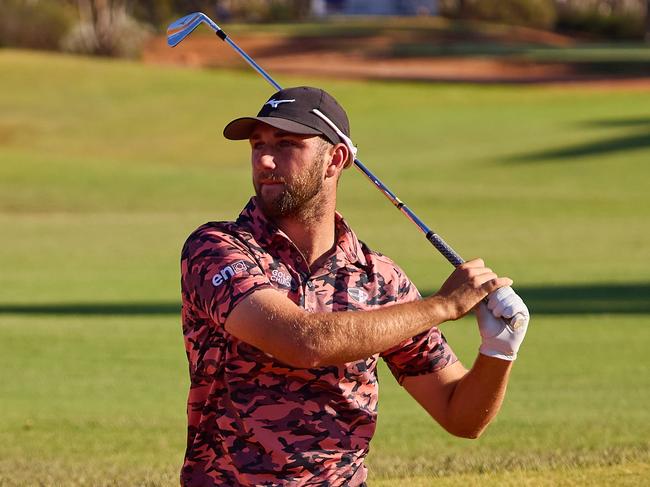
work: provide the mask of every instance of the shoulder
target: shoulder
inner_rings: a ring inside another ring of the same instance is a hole
[[[193,243],[214,240],[234,235],[238,230],[238,225],[232,221],[225,221],[213,222],[215,221],[205,223],[197,228],[192,232],[190,234],[186,240],[184,245],[186,246]]]
[[[231,287],[235,284],[231,281],[229,286],[221,286],[226,281],[241,280],[250,277],[264,276],[264,272],[260,269],[259,255],[252,236],[246,227],[234,222],[209,222],[199,227],[190,234],[183,246],[180,262],[182,282],[186,286],[201,286],[207,282],[216,288],[220,286],[223,288]]]
[[[411,300],[419,298],[420,296],[418,291],[405,272],[393,259],[377,251],[370,249],[363,241],[359,242],[364,257],[370,272],[381,276],[385,282],[392,282],[397,288],[397,296],[402,300],[406,299]]]
[[[236,222],[228,221],[223,221],[219,222],[209,222],[200,226],[190,234],[184,243],[181,254],[181,259],[184,260],[216,253],[226,253],[229,251],[237,251],[248,250],[252,237],[248,231]]]
[[[398,264],[391,258],[379,252],[369,248],[366,243],[359,241],[360,247],[366,262],[369,266],[373,267],[375,272],[378,272],[394,274],[401,276],[405,276],[404,272]]]
[[[243,226],[233,221],[221,221],[217,222],[208,222],[200,226],[191,233],[186,240],[183,246],[185,248],[190,246],[199,245],[207,243],[218,243],[224,241],[229,241],[246,240],[252,238],[249,231]]]

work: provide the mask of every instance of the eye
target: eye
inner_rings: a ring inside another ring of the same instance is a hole
[[[293,141],[294,140],[289,139],[283,139],[279,141],[278,145],[281,147],[294,147],[298,145]]]

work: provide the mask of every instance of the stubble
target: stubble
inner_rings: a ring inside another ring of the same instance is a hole
[[[262,197],[260,188],[255,188],[258,200],[263,211],[269,218],[276,219],[294,218],[301,221],[308,222],[318,218],[322,214],[325,195],[323,191],[323,165],[329,144],[323,140],[311,166],[305,169],[302,173],[293,175],[288,179],[279,179],[283,184],[283,190],[271,199]]]

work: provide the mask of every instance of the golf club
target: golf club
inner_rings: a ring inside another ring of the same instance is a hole
[[[229,44],[254,69],[269,83],[278,91],[283,88],[246,53],[212,20],[206,15],[200,12],[196,12],[187,15],[170,24],[167,30],[167,42],[170,47],[174,47],[182,41],[201,24],[205,24],[216,33],[218,37]],[[360,160],[355,157],[354,164],[390,201],[398,209],[422,231],[428,240],[454,267],[458,267],[465,262],[439,235],[432,230],[406,205],[375,176]],[[316,115],[324,119],[342,138],[351,151],[356,157],[356,149],[348,138],[323,115],[316,111]],[[525,317],[517,315],[510,320],[509,325],[516,329],[523,324]]]

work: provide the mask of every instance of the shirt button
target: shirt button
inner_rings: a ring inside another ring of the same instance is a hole
[[[303,257],[298,256],[296,259],[297,262],[301,263],[303,259],[301,258]]]

